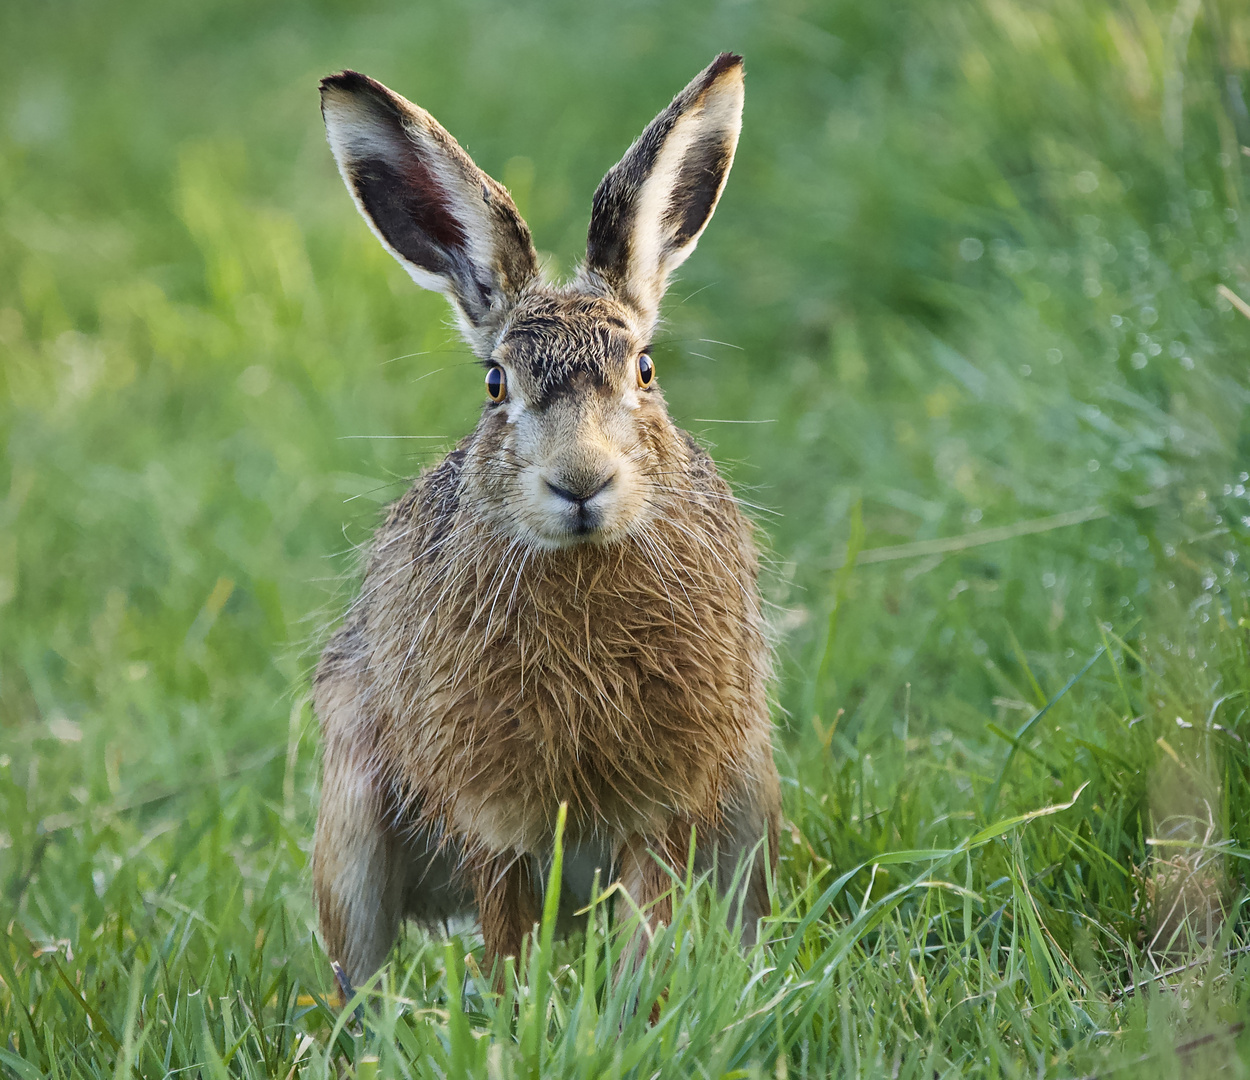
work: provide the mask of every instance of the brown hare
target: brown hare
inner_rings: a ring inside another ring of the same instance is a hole
[[[346,987],[381,967],[405,916],[430,924],[476,911],[484,938],[484,968],[517,953],[536,920],[559,805],[567,802],[565,883],[582,893],[597,866],[658,923],[672,916],[667,867],[685,869],[693,829],[698,871],[715,869],[723,892],[747,857],[740,902],[748,941],[767,905],[763,851],[775,858],[780,810],[767,697],[771,659],[757,586],[758,558],[751,527],[708,455],[669,419],[649,349],[669,275],[691,254],[721,195],[737,145],[743,99],[742,58],[722,53],[655,118],[595,191],[585,263],[566,286],[543,281],[530,233],[506,190],[483,172],[427,112],[362,74],[346,70],[321,81],[322,115],[342,178],[373,232],[420,285],[445,293],[486,375],[487,400],[476,429],[393,505],[371,544],[362,591],[319,661],[314,693],[324,741],[323,784],[314,855],[315,888],[324,943]]]

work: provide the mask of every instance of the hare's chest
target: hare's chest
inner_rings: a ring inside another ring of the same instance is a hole
[[[568,804],[571,831],[619,837],[663,829],[678,813],[698,817],[713,812],[721,779],[739,755],[748,729],[766,713],[751,641],[752,629],[736,591],[681,593],[651,593],[652,583],[638,568],[604,571],[589,564],[559,583],[522,581],[497,604],[426,604],[410,648],[390,654],[376,685],[394,688],[388,760],[399,762],[403,787],[419,795],[425,813],[458,834],[478,837],[494,850],[542,848],[562,803]]]
[[[668,662],[662,667],[624,649],[617,655],[531,657],[529,663],[487,665],[438,681],[428,699],[422,750],[409,769],[456,832],[479,836],[494,848],[535,850],[549,837],[560,803],[568,803],[570,827],[575,834],[624,836],[661,830],[676,813],[699,814],[714,802],[717,782],[736,730],[736,697],[730,672],[711,679]]]

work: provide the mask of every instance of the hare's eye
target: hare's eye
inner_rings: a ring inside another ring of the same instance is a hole
[[[637,381],[640,388],[649,388],[653,382],[655,374],[655,366],[650,356],[646,353],[641,353],[638,358],[637,365]]]
[[[502,367],[495,365],[488,370],[485,380],[488,395],[492,402],[499,403],[505,399],[507,391],[505,373]]]

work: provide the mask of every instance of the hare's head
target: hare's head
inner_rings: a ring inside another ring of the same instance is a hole
[[[542,549],[613,541],[634,531],[671,501],[689,451],[668,417],[648,350],[669,276],[692,252],[718,201],[734,157],[744,96],[741,57],[723,53],[661,112],[602,181],[594,196],[585,263],[568,286],[543,281],[529,231],[506,190],[477,167],[449,134],[426,112],[364,75],[348,71],[322,80],[322,108],[330,144],[348,189],[376,235],[419,285],[442,292],[451,302],[466,340],[486,368],[487,403],[465,461],[463,493],[483,521],[510,538]]]

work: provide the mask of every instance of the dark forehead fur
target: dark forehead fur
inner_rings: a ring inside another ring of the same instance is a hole
[[[526,375],[540,406],[587,377],[597,387],[610,386],[613,381],[613,369],[621,364],[628,353],[646,342],[636,342],[623,308],[610,298],[578,293],[542,293],[529,295],[514,309],[495,354]]]

